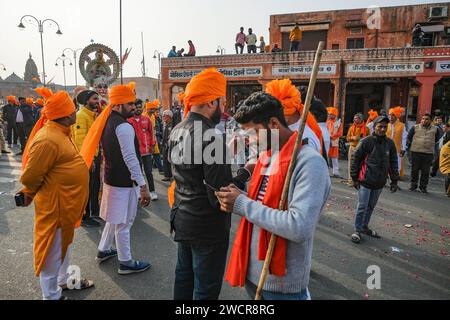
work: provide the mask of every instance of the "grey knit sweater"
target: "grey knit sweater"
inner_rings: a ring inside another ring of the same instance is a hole
[[[308,288],[312,258],[314,233],[321,213],[330,193],[331,184],[326,163],[320,154],[306,144],[302,149],[292,176],[288,199],[288,211],[281,212],[265,206],[260,202],[254,201],[243,195],[239,196],[234,206],[234,213],[243,216],[254,225],[252,235],[249,263],[247,274],[247,279],[257,286],[263,266],[263,261],[258,261],[258,251],[260,227],[279,236],[287,239],[287,249],[286,262],[287,274],[283,277],[268,275],[264,288],[266,291],[282,293],[298,293]]]

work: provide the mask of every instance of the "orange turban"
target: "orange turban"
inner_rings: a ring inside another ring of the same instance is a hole
[[[7,100],[8,102],[13,104],[17,104],[16,97],[14,96],[7,96]]]
[[[328,109],[327,107],[327,111],[329,115],[333,115],[337,117],[338,117],[339,112],[337,108],[333,107],[329,107]]]
[[[405,110],[405,109],[399,106],[398,106],[394,108],[391,108],[389,111],[390,116],[392,114],[398,119],[400,119]]]
[[[154,101],[146,103],[146,108],[147,110],[156,109],[160,106],[160,103],[158,99],[155,99]]]
[[[26,102],[28,105],[33,105],[34,103],[34,102],[33,98],[28,98],[27,97]]]
[[[131,82],[127,85],[118,85],[112,87],[109,93],[109,97],[110,103],[97,118],[91,127],[83,143],[80,153],[89,169],[92,165],[93,159],[97,151],[104,128],[112,111],[112,106],[130,103],[136,101],[135,86],[135,82]]]
[[[179,92],[177,96],[180,104],[184,104],[185,94],[186,93],[182,92],[180,94]]]
[[[76,112],[75,106],[71,98],[68,93],[64,91],[60,91],[55,94],[49,89],[45,87],[40,88],[36,88],[35,90],[38,94],[44,98],[45,102],[45,106],[42,110],[40,119],[38,120],[29,136],[24,152],[22,159],[23,168],[25,168],[29,157],[28,156],[29,146],[32,141],[34,137],[38,132],[45,124],[49,120],[55,120],[63,118],[71,115]]]
[[[372,121],[376,119],[379,115],[380,114],[376,111],[372,109],[370,109],[368,113],[369,115],[369,117],[367,121],[367,124],[371,123]]]
[[[193,77],[189,83],[186,88],[184,100],[185,109],[184,113],[186,117],[190,111],[192,106],[196,106],[205,104],[213,101],[221,97],[226,97],[226,88],[227,82],[225,76],[214,68],[210,68],[203,71],[197,75]]]
[[[290,79],[284,79],[282,80],[274,80],[270,82],[266,85],[266,93],[270,94],[276,98],[280,101],[284,108],[284,114],[286,118],[293,115],[297,112],[301,115],[303,115],[304,105],[303,105],[300,92],[297,89],[292,83]],[[312,114],[308,112],[307,124],[311,129],[315,133],[319,140],[323,150],[323,138],[321,129],[318,124],[316,120]]]
[[[44,102],[43,99],[39,98],[36,100],[36,103],[41,106],[44,106]]]

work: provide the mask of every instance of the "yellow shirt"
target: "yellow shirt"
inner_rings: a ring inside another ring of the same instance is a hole
[[[62,256],[64,257],[68,247],[72,242],[76,225],[80,222],[85,210],[88,198],[89,186],[89,171],[70,136],[70,129],[49,120],[45,125],[36,135],[30,144],[29,153],[29,159],[20,180],[25,188],[23,192],[34,198],[35,209],[34,247],[35,273],[39,275],[44,264],[57,227],[61,229],[62,237]]]
[[[347,140],[350,144],[351,147],[357,147],[359,141],[366,137],[366,136],[370,135],[370,130],[367,126],[363,126],[365,127],[365,135],[363,131],[363,127],[359,127],[354,125],[349,129],[347,136]]]
[[[442,147],[440,157],[440,171],[444,174],[450,174],[450,141],[449,141]]]
[[[290,41],[292,42],[297,41],[301,41],[302,39],[302,31],[297,27],[296,27],[291,31],[290,36]]]

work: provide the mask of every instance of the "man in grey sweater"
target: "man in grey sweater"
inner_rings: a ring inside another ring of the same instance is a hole
[[[241,104],[235,118],[244,130],[253,130],[259,134],[263,130],[268,130],[268,137],[276,135],[279,139],[280,151],[270,149],[272,144],[268,141],[268,152],[261,155],[251,179],[248,196],[232,185],[216,193],[223,211],[239,215],[243,218],[237,234],[225,279],[233,286],[245,286],[250,297],[254,298],[263,266],[270,232],[279,236],[270,273],[267,278],[262,295],[263,300],[310,300],[308,288],[311,266],[314,234],[319,218],[330,192],[331,184],[325,160],[304,139],[290,183],[287,208],[284,212],[277,209],[287,170],[297,135],[289,129],[284,117],[282,104],[271,95],[256,92]],[[266,154],[268,166],[262,163]]]

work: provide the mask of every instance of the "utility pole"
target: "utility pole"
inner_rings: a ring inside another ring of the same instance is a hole
[[[143,32],[141,32],[142,48],[142,57],[143,55],[142,62],[142,74],[144,78],[146,75],[145,57],[144,46],[144,41]]]

